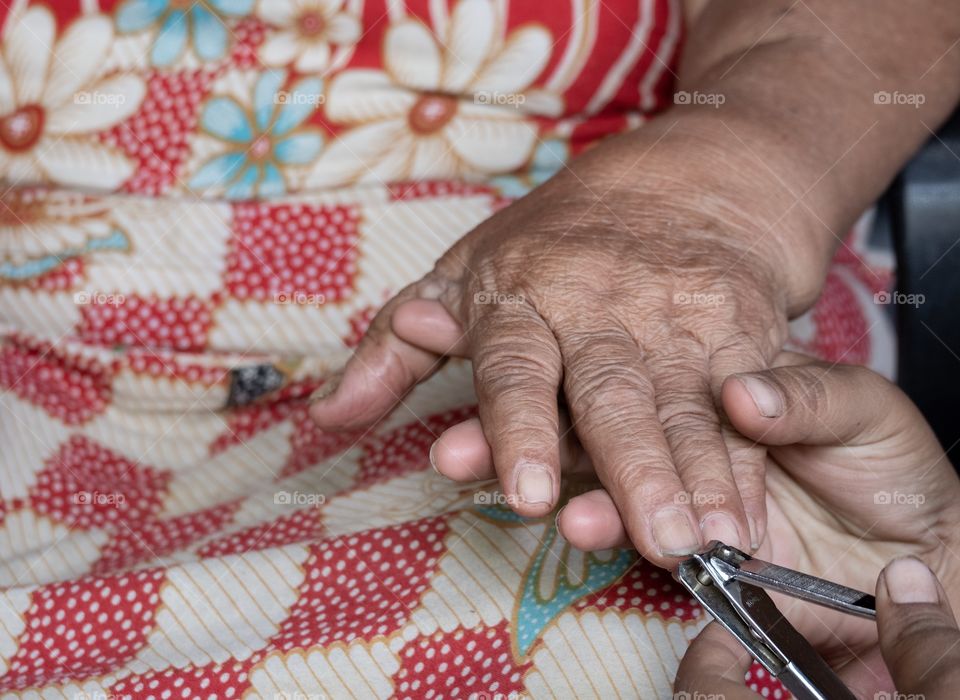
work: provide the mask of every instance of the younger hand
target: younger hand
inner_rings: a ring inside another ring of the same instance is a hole
[[[960,631],[945,591],[930,569],[917,559],[906,557],[891,561],[881,573],[876,585],[879,650],[886,668],[878,666],[876,649],[863,658],[863,664],[841,669],[839,674],[855,694],[863,698],[905,697],[929,700],[953,700],[960,690]],[[678,671],[674,690],[692,697],[709,694],[729,700],[756,700],[761,697],[744,687],[744,676],[751,663],[751,657],[740,644],[714,621],[691,643]]]

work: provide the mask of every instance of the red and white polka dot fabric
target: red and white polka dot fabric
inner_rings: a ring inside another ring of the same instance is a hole
[[[669,105],[683,22],[677,0],[200,0],[14,0],[0,8],[0,175],[5,181],[0,218],[0,686],[10,696],[57,698],[471,698],[664,697],[678,662],[704,615],[667,575],[623,552],[580,554],[557,536],[552,520],[519,521],[500,503],[491,483],[472,488],[444,481],[428,467],[427,450],[437,433],[475,412],[469,367],[456,361],[414,392],[401,410],[367,433],[324,435],[308,420],[306,398],[342,366],[380,304],[428,268],[459,236],[545,179],[600,137],[635,127]],[[838,254],[819,305],[793,325],[793,346],[826,357],[890,369],[890,332],[872,297],[888,284],[890,261],[867,246],[865,220]],[[747,681],[769,698],[784,694],[756,668]]]

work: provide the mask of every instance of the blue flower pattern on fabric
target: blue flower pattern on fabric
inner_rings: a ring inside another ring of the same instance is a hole
[[[100,251],[126,251],[130,249],[130,243],[125,233],[115,228],[110,234],[102,238],[91,239],[82,247],[63,250],[58,253],[45,256],[20,263],[6,262],[0,263],[0,278],[12,281],[22,281],[37,277],[54,269],[68,259]]]
[[[229,97],[217,96],[207,101],[199,122],[206,133],[225,142],[229,147],[225,153],[215,156],[202,165],[188,183],[191,188],[197,190],[223,187],[228,198],[235,199],[281,195],[287,190],[283,172],[285,166],[307,164],[314,160],[323,146],[323,139],[319,131],[300,127],[315,109],[323,88],[323,81],[318,78],[303,78],[288,91],[280,91],[288,75],[282,71],[267,71],[258,78],[253,89],[252,108],[248,109]]]
[[[520,656],[526,656],[536,641],[551,622],[574,602],[618,580],[636,562],[636,554],[627,550],[611,550],[604,552],[584,553],[575,551],[560,537],[555,525],[550,525],[524,577],[520,599],[515,607],[515,616],[511,625],[515,652]],[[505,506],[483,506],[474,510],[481,515],[502,522],[522,523],[524,519]]]
[[[521,197],[550,178],[565,165],[570,156],[568,144],[560,139],[549,139],[539,143],[532,157],[528,173],[521,175],[504,175],[490,178],[491,183],[500,190],[502,195],[516,199]]]
[[[151,64],[158,66],[170,66],[181,56],[189,40],[197,56],[204,61],[220,60],[226,56],[230,45],[230,33],[221,17],[239,17],[249,14],[253,8],[254,0],[201,0],[197,2],[185,3],[178,0],[128,0],[117,9],[116,22],[119,33],[135,33],[157,25],[159,29],[151,51]]]
[[[618,580],[636,560],[635,554],[626,550],[619,550],[602,553],[577,553],[583,560],[583,564],[570,564],[571,546],[560,537],[556,527],[552,526],[547,532],[530,568],[524,578],[522,593],[512,626],[516,649],[521,656],[525,656],[548,625],[575,601]],[[550,557],[559,558],[555,566],[547,566]],[[573,574],[574,570],[586,574],[579,577]],[[543,590],[551,591],[549,595],[543,596]]]

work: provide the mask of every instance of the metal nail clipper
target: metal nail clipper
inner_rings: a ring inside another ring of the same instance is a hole
[[[756,559],[730,546],[714,541],[703,551],[682,562],[677,574],[680,581],[715,619],[739,640],[748,651],[799,700],[856,700],[854,696],[809,643],[782,615],[764,588],[853,615],[875,620],[875,596],[832,582]]]

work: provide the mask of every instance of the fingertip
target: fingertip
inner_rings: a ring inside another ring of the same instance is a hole
[[[545,463],[526,459],[522,459],[517,464],[514,470],[514,484],[511,502],[515,512],[526,517],[540,517],[547,514],[555,507],[559,494],[558,475],[559,469]]]
[[[704,542],[718,541],[741,550],[752,550],[752,538],[749,533],[749,527],[747,523],[739,524],[731,514],[719,510],[708,514],[701,519],[700,526]]]
[[[578,549],[585,551],[593,551],[630,546],[629,540],[615,505],[605,490],[595,490],[572,498],[557,516],[557,526],[564,539]]]
[[[921,697],[930,690],[941,687],[957,687],[960,682],[960,633],[947,596],[932,570],[917,558],[908,556],[895,559],[886,566],[878,578],[876,608],[880,648],[897,688]]]
[[[469,482],[487,479],[495,476],[490,449],[485,439],[479,419],[473,418],[451,427],[444,431],[431,447],[431,461],[439,473],[455,481]]]
[[[382,378],[366,376],[370,374],[354,366],[348,365],[338,383],[331,392],[313,399],[308,411],[311,418],[321,429],[331,431],[363,428],[375,423],[389,413],[401,396]],[[402,389],[400,393],[405,393],[406,389]]]
[[[742,374],[729,376],[724,382],[721,389],[721,401],[725,412],[733,425],[742,435],[755,440],[763,438],[767,443],[771,432],[783,411],[782,399],[772,385],[752,374]]]
[[[889,562],[878,579],[878,597],[887,597],[891,603],[899,605],[916,603],[931,604],[940,604],[940,586],[935,576],[928,566],[914,556],[903,556]]]

